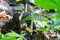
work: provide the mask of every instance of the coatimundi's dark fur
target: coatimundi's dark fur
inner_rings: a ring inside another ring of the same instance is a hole
[[[19,30],[20,26],[20,23],[19,18],[20,14],[16,13],[18,14],[14,14],[13,16],[13,20],[12,18],[9,22],[5,22],[7,23],[1,28],[1,32],[4,34],[8,32],[10,32],[10,30],[12,30],[18,33],[20,32],[20,28]]]

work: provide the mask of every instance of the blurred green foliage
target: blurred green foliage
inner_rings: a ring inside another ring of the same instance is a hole
[[[23,40],[24,39],[24,35],[27,35],[25,34],[21,34],[23,35],[18,34],[13,31],[11,32],[5,34],[5,35],[1,33],[0,34],[0,40]]]

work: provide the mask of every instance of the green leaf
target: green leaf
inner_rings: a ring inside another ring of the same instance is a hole
[[[54,23],[53,27],[54,26],[59,26],[60,24],[60,19],[57,19]]]
[[[56,11],[56,19],[60,19],[60,11],[58,11],[60,10]]]
[[[28,0],[33,3],[34,3],[34,0]]]
[[[26,22],[28,20],[35,20],[35,18],[30,17],[32,16],[28,16],[24,18],[23,17],[22,22]]]
[[[16,40],[23,40],[23,38],[19,38]]]
[[[5,36],[12,37],[19,37],[20,35],[15,32],[11,30],[11,32],[5,34]]]
[[[28,20],[34,20],[32,21],[36,20],[40,20],[39,16],[37,14],[33,14],[32,12],[32,14],[22,19],[22,22],[26,22]]]
[[[15,33],[7,33],[6,36],[8,36],[11,37],[9,36],[14,37],[18,37],[19,35]]]
[[[16,0],[16,2],[20,2],[22,0]]]
[[[16,38],[12,37],[3,37],[5,38],[1,38],[0,40],[16,40]]]
[[[0,31],[0,39],[2,37],[2,33]]]
[[[60,0],[34,0],[36,5],[45,9],[57,9],[57,11],[60,11],[60,4]],[[56,15],[56,18],[60,18],[60,12]]]
[[[39,29],[44,31],[47,32],[49,31],[49,28],[41,27]]]
[[[36,5],[38,5],[40,7],[47,9],[56,9],[60,10],[60,0],[34,0]]]
[[[47,22],[48,22],[48,19],[47,18],[43,18],[42,21]]]

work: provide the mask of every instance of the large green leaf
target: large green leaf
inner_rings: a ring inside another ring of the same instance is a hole
[[[35,5],[36,5],[45,9],[57,9],[56,15],[56,19],[57,17],[59,20],[60,16],[60,0],[33,0],[35,1]]]
[[[60,0],[35,0],[35,4],[46,9],[56,9],[60,10]]]

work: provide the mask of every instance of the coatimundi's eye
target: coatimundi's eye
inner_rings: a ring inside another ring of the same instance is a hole
[[[0,12],[5,11],[2,9],[0,9]]]

